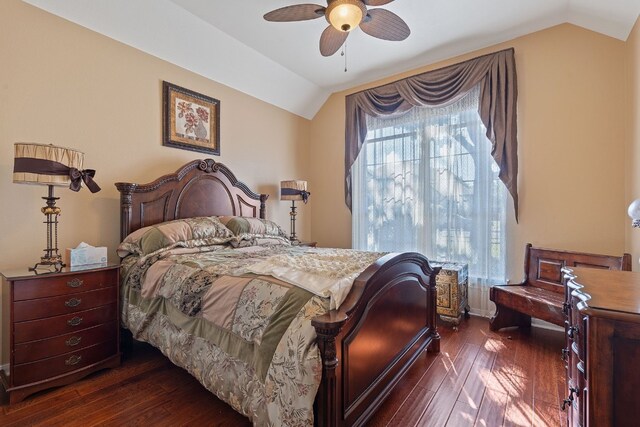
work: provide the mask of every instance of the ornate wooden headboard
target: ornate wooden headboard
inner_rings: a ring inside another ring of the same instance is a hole
[[[258,217],[265,218],[265,205],[268,195],[255,193],[243,183],[237,180],[234,174],[223,164],[217,163],[212,159],[194,160],[185,165],[172,174],[165,175],[148,184],[140,184],[119,182],[115,184],[121,195],[121,218],[120,235],[121,241],[130,233],[140,228],[162,222],[177,219],[201,216],[226,215]]]

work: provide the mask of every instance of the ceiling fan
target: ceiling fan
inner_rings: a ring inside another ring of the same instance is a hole
[[[310,20],[324,16],[330,25],[323,32],[320,39],[320,51],[323,56],[330,56],[337,52],[347,39],[349,32],[359,27],[367,34],[377,38],[393,41],[400,41],[406,39],[410,34],[410,30],[405,21],[395,14],[385,9],[367,9],[367,6],[380,6],[390,3],[395,0],[328,0],[327,7],[315,4],[301,4],[283,7],[272,11],[264,15],[265,20],[275,22],[286,22]]]

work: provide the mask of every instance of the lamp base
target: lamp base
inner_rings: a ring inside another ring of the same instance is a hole
[[[56,272],[62,271],[60,270],[67,265],[62,261],[62,259],[60,255],[58,255],[51,257],[41,257],[41,261],[35,264],[34,267],[29,267],[29,271],[37,271],[39,267],[46,268],[53,266]]]
[[[54,185],[48,185],[48,196],[43,198],[46,202],[46,206],[40,209],[46,218],[44,222],[47,227],[47,248],[44,249],[45,255],[41,257],[41,261],[37,263],[33,267],[28,270],[37,272],[38,266],[47,267],[53,266],[56,272],[60,272],[62,268],[66,266],[62,261],[62,257],[58,252],[58,217],[61,213],[61,209],[56,206],[56,200],[60,199],[54,196]]]
[[[290,214],[291,232],[289,239],[292,244],[293,244],[298,241],[295,229],[295,225],[297,212],[296,211],[295,200],[292,200],[291,210]]]

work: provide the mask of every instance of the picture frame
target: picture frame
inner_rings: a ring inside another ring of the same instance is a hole
[[[189,90],[163,80],[163,145],[176,148],[216,155],[220,156],[220,100]]]

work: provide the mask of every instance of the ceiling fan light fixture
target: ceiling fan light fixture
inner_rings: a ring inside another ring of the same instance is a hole
[[[366,15],[367,10],[363,2],[359,0],[334,0],[327,6],[326,15],[327,20],[336,30],[343,32],[348,32],[358,27],[358,26]]]

